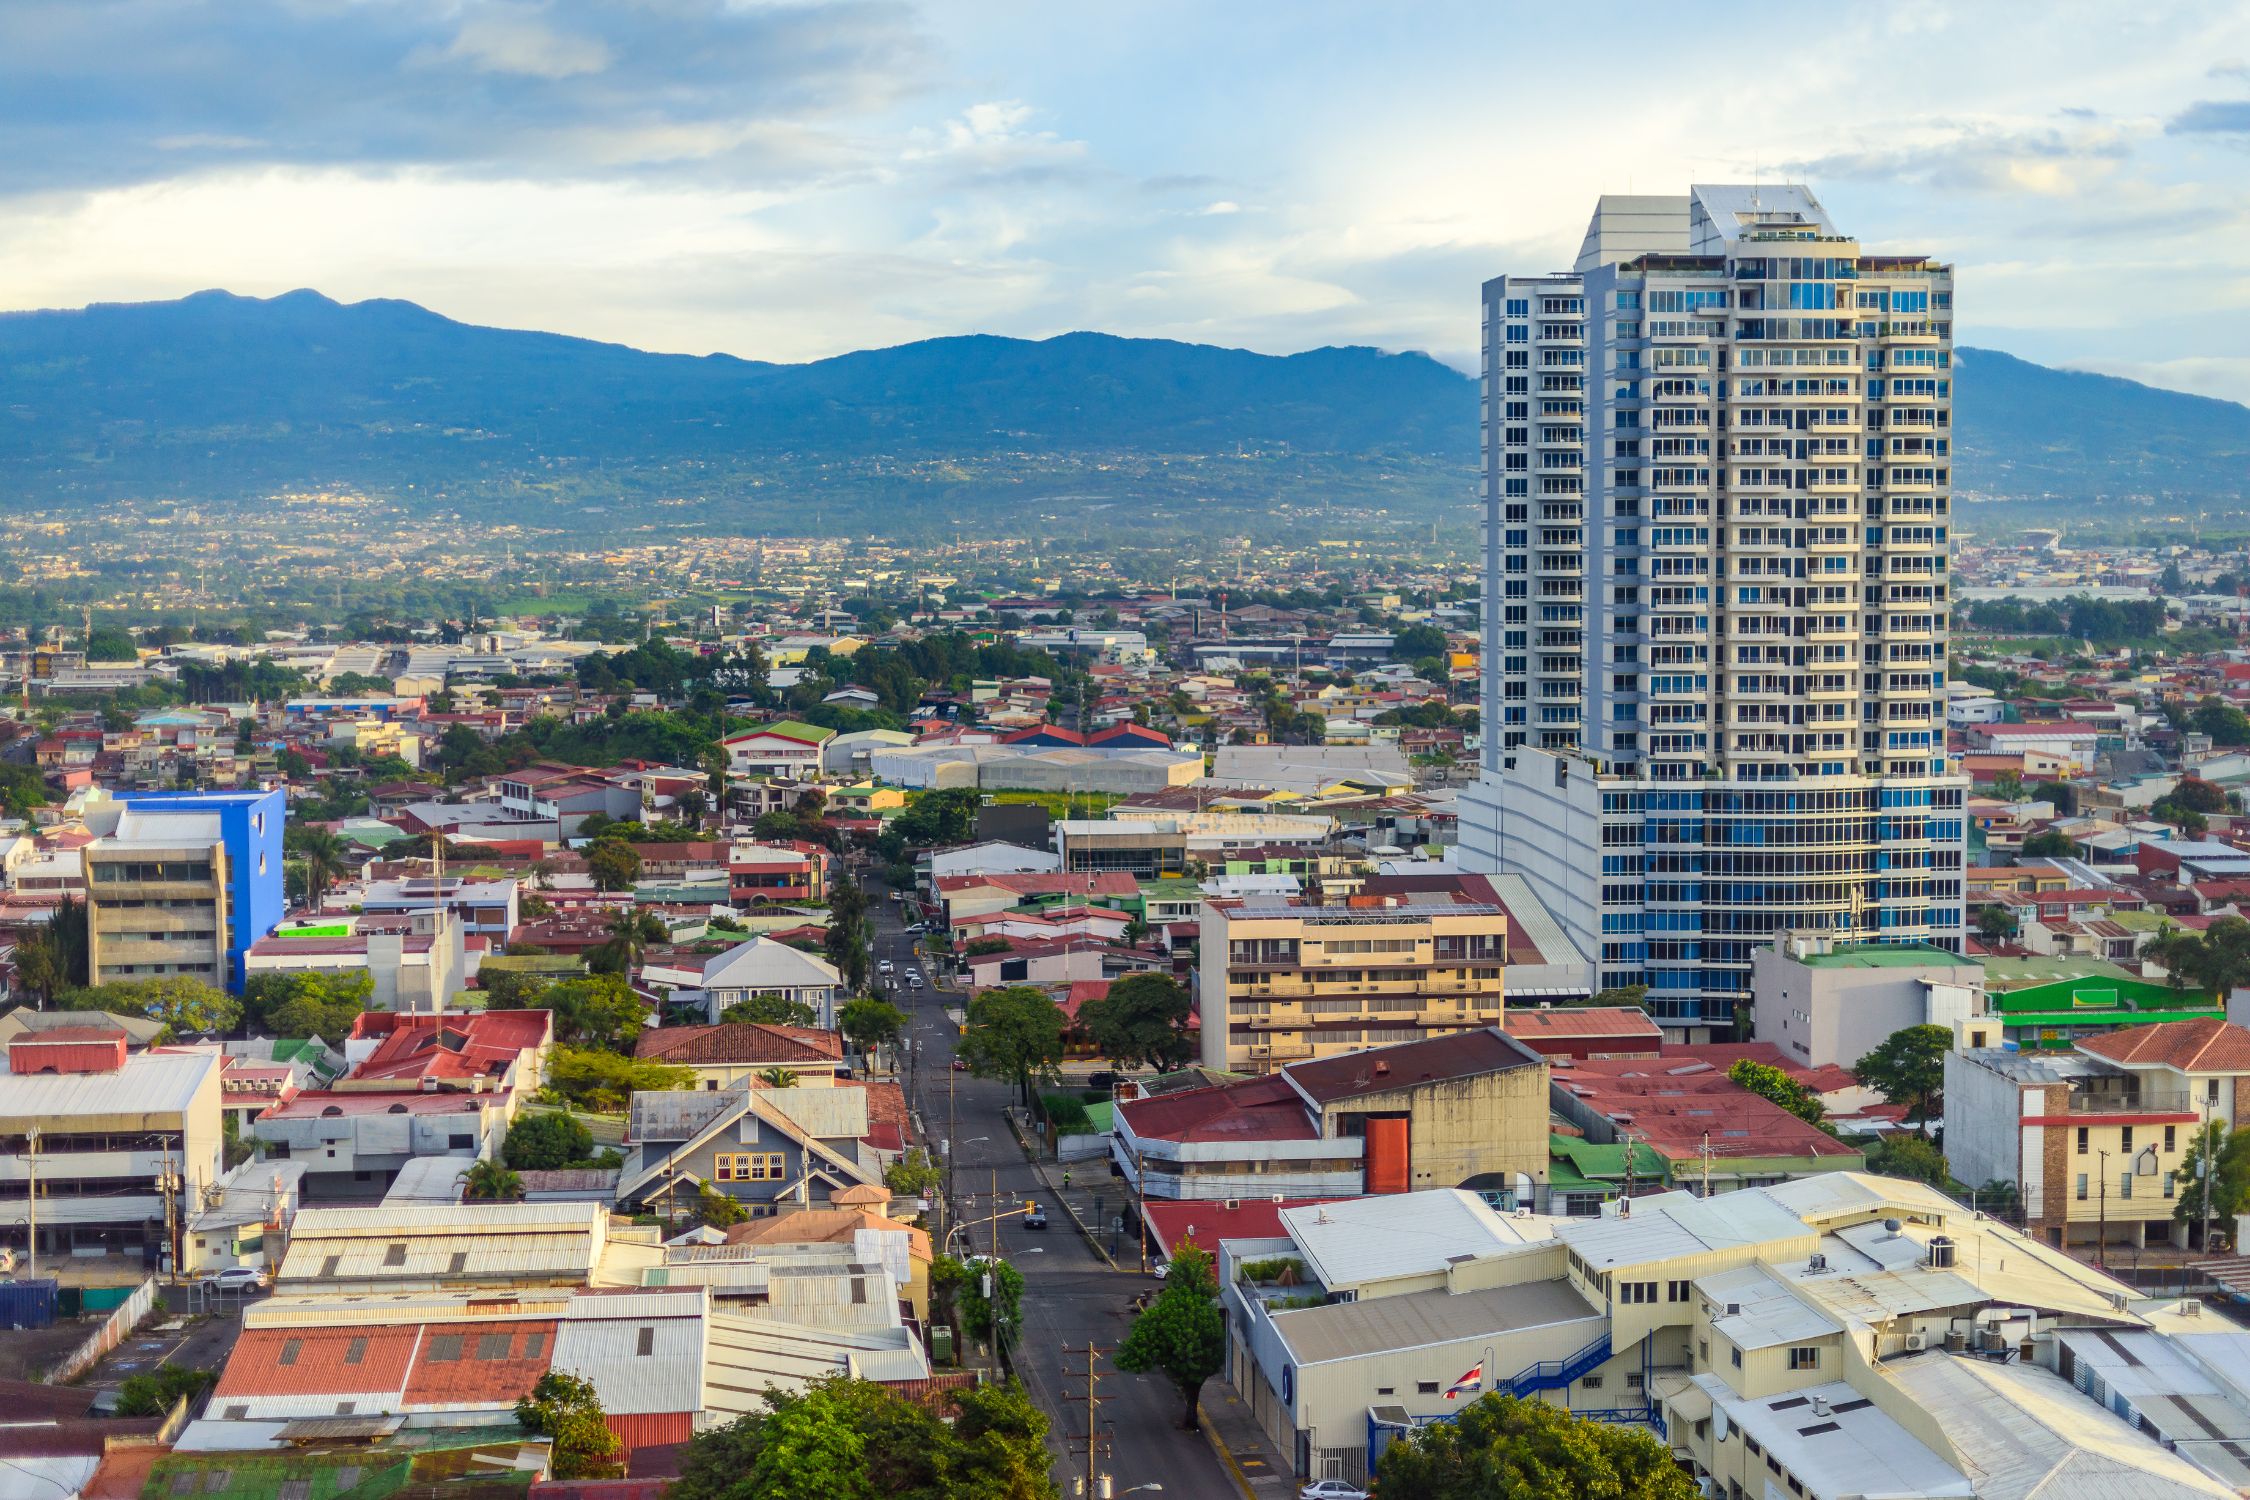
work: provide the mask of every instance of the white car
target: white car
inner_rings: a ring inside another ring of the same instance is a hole
[[[878,973],[882,975],[891,975],[895,969],[893,961],[886,959],[880,961],[878,965]]]
[[[263,1272],[257,1268],[245,1266],[235,1266],[204,1274],[200,1279],[206,1288],[239,1291],[257,1290],[263,1286]]]
[[[1340,1479],[1321,1479],[1306,1484],[1299,1491],[1300,1500],[1369,1500],[1368,1491]]]

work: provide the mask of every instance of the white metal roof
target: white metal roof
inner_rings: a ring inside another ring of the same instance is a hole
[[[778,987],[834,986],[842,983],[838,970],[823,960],[767,937],[754,937],[715,957],[702,971],[703,989],[730,989],[748,987]]]
[[[1368,1281],[1432,1273],[1457,1259],[1505,1253],[1552,1236],[1555,1221],[1542,1218],[1511,1219],[1498,1214],[1474,1194],[1461,1189],[1437,1189],[1283,1209],[1279,1219],[1323,1284],[1335,1290]]]
[[[1577,1254],[1597,1270],[1654,1263],[1713,1251],[1812,1239],[1815,1233],[1803,1221],[1757,1188],[1700,1199],[1682,1191],[1631,1199],[1631,1215],[1605,1213],[1600,1219],[1563,1219],[1554,1232]]]
[[[551,1368],[587,1379],[594,1385],[604,1410],[612,1414],[700,1413],[704,1406],[708,1294],[675,1292],[584,1295],[574,1297],[557,1328]],[[648,1352],[642,1353],[643,1330],[647,1330]]]
[[[1562,1339],[1557,1355],[1579,1348],[1607,1327],[1605,1314],[1589,1305],[1565,1280],[1544,1280],[1460,1293],[1436,1290],[1273,1313],[1273,1327],[1297,1364],[1306,1365],[1437,1345],[1536,1328],[1585,1324]]]
[[[0,1074],[0,1123],[30,1121],[49,1131],[66,1130],[89,1117],[142,1117],[177,1116],[189,1108],[197,1093],[218,1073],[223,1061],[215,1051],[130,1053],[123,1068],[112,1072],[84,1073]]]
[[[820,1375],[847,1372],[884,1380],[928,1378],[929,1367],[912,1332],[904,1327],[840,1330],[810,1327],[751,1315],[714,1311],[710,1318],[705,1378],[705,1409],[716,1422],[764,1409],[763,1394],[773,1386],[795,1393]]]
[[[1739,1397],[1718,1377],[1705,1374],[1694,1379],[1731,1425],[1753,1436],[1769,1455],[1817,1496],[1973,1497],[1988,1492],[1918,1440],[1846,1382],[1838,1381],[1753,1400]]]
[[[1793,1293],[1786,1282],[1760,1263],[1705,1276],[1696,1282],[1697,1289],[1716,1306],[1720,1314],[1713,1319],[1714,1329],[1739,1347],[1750,1350],[1801,1343],[1843,1332],[1843,1325]]]
[[[2037,1367],[1934,1353],[1886,1360],[1881,1368],[1938,1423],[1976,1483],[1978,1500],[2055,1500],[2185,1500],[2189,1497],[2231,1497],[2237,1493],[2090,1401],[2059,1377]]]

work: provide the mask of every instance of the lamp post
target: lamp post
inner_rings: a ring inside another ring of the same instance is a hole
[[[2096,1261],[2097,1266],[2106,1270],[2106,1203],[2107,1161],[2111,1153],[2105,1150],[2097,1150],[2099,1178],[2098,1187],[2098,1207]]]

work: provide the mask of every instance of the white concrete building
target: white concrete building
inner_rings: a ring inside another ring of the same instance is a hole
[[[1793,1061],[1805,1067],[1852,1066],[1891,1035],[1907,1027],[1933,1023],[1959,1035],[1960,1025],[1985,1010],[1983,967],[1974,960],[1947,950],[1923,945],[1838,943],[1824,935],[1789,934],[1754,955],[1752,984],[1757,1038],[1774,1043]]]
[[[1571,272],[1497,278],[1485,286],[1484,775],[1460,800],[1461,866],[1525,876],[1599,970],[1599,985],[1647,984],[1649,1012],[1688,1041],[1726,1034],[1750,989],[1751,953],[1778,931],[1824,929],[1846,939],[1961,944],[1965,780],[1949,771],[1944,745],[1952,383],[1950,267],[1921,256],[1865,255],[1804,187],[1695,186],[1685,197],[1602,197]]]

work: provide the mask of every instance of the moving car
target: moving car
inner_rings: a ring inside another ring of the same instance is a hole
[[[1299,1490],[1299,1500],[1369,1500],[1368,1492],[1342,1479],[1320,1479],[1306,1484]]]
[[[1022,1217],[1022,1227],[1027,1230],[1045,1230],[1049,1227],[1047,1215],[1044,1207],[1034,1207]]]
[[[956,1058],[951,1062],[951,1070],[961,1072],[969,1071],[969,1065],[963,1060]]]
[[[891,975],[896,968],[892,960],[884,959],[878,963],[878,973],[884,975]]]

